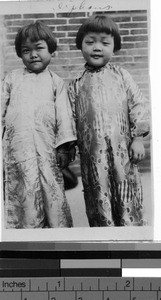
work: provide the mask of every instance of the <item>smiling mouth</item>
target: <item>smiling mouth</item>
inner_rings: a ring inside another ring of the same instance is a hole
[[[98,59],[104,57],[100,55],[92,55],[91,57],[95,59]]]

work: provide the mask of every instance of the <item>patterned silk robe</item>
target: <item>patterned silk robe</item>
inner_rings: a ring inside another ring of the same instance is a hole
[[[143,200],[141,180],[137,165],[132,164],[129,158],[129,147],[132,141],[133,137],[147,135],[149,128],[147,105],[147,101],[143,96],[135,82],[127,71],[111,64],[108,64],[100,69],[92,68],[86,65],[83,73],[70,83],[69,88],[69,96],[73,107],[73,111],[76,123],[79,152],[80,152],[82,179],[84,190],[84,195],[87,215],[90,226],[109,226],[144,225],[143,214]]]
[[[73,226],[70,209],[65,195],[63,177],[61,172],[57,165],[56,156],[56,147],[64,143],[76,140],[75,125],[72,116],[72,112],[64,82],[54,73],[47,68],[43,72],[38,74],[32,73],[25,69],[12,71],[6,77],[4,81],[2,93],[2,110],[3,132],[3,152],[4,174],[5,220],[5,227],[10,228],[69,227]]]

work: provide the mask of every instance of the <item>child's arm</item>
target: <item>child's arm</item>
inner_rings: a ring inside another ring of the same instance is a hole
[[[150,111],[149,102],[143,95],[140,89],[129,73],[129,72],[123,69],[121,69],[122,75],[123,75],[126,92],[127,96],[128,114],[129,118],[131,135],[132,139],[136,137],[140,137],[142,136],[144,137],[149,134],[150,128]]]
[[[128,111],[130,128],[131,138],[131,144],[129,150],[129,154],[130,158],[133,163],[137,163],[145,157],[145,152],[143,140],[144,136],[148,135],[150,130],[150,114],[149,103],[145,97],[143,95],[138,86],[131,76],[126,70],[122,70],[127,96]]]
[[[58,147],[66,143],[72,142],[76,141],[77,137],[76,134],[76,130],[75,121],[73,115],[71,104],[69,100],[67,92],[67,88],[63,80],[57,76],[55,76],[56,92],[55,108],[56,120],[56,147]]]

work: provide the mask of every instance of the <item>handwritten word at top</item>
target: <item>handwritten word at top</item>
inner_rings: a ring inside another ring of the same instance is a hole
[[[106,2],[108,1],[103,1],[103,3],[99,3],[99,1],[96,2],[98,3],[94,3],[95,1],[84,0],[82,1],[73,1],[75,0],[66,1],[58,0],[57,5],[56,4],[53,8],[54,11],[65,11],[70,13],[78,11],[91,11],[100,10],[105,11],[113,9],[111,5]]]

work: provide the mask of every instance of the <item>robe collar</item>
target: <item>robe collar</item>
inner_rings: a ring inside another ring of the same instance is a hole
[[[90,65],[89,66],[87,62],[85,65],[85,69],[90,72],[99,72],[103,70],[107,67],[108,64],[105,65],[100,67],[99,65],[99,67]]]

